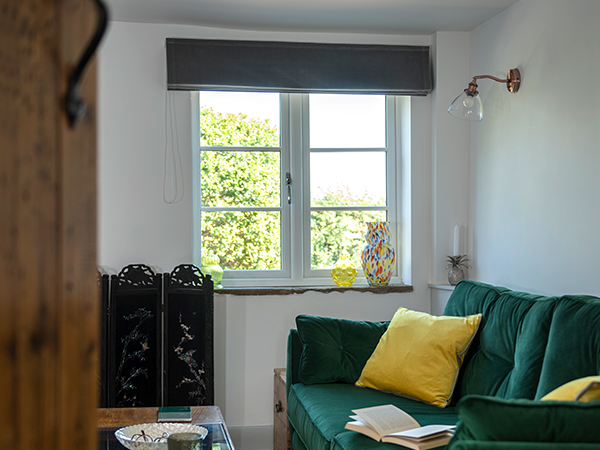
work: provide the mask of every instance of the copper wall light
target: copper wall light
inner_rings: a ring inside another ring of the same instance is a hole
[[[518,92],[521,80],[520,72],[517,68],[509,70],[507,75],[507,79],[501,79],[488,75],[481,75],[475,76],[463,93],[456,97],[447,111],[452,115],[470,121],[481,121],[483,117],[483,110],[481,101],[477,90],[478,86],[476,80],[487,78],[499,82],[506,83],[508,91],[512,93]]]

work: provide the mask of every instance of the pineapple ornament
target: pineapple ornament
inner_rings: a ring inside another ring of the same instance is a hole
[[[351,286],[356,279],[357,274],[357,270],[353,263],[350,261],[349,256],[347,252],[342,252],[338,261],[336,262],[334,267],[331,271],[332,276],[333,280],[338,286],[345,287]]]
[[[212,254],[202,255],[201,261],[202,265],[199,270],[205,275],[211,275],[212,279],[214,283],[214,289],[223,289],[221,282],[223,275],[223,268],[219,265],[220,261],[219,256]]]
[[[465,270],[470,267],[467,265],[468,259],[467,255],[458,255],[454,256],[447,256],[447,260],[449,264],[445,268],[449,269],[448,276],[448,280],[450,285],[454,286],[458,284],[461,280],[465,279]]]

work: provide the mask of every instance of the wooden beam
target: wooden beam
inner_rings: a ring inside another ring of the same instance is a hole
[[[93,32],[96,11],[90,0],[3,0],[0,10],[0,168],[0,447],[16,450],[91,450],[96,448],[96,410],[98,378],[99,306],[96,272],[96,171],[95,66],[88,69],[82,93],[88,102],[88,115],[75,131],[70,129],[62,107],[68,76]]]

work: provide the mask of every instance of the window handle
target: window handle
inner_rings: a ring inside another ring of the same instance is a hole
[[[291,204],[292,194],[292,189],[291,185],[292,181],[291,179],[290,172],[286,172],[286,179],[285,177],[287,188],[287,198],[288,204]]]

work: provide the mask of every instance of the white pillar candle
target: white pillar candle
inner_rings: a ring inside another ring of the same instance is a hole
[[[454,228],[454,233],[453,252],[453,256],[457,256],[461,253],[459,253],[459,249],[460,243],[459,244],[460,236],[460,229],[458,223]]]

